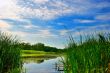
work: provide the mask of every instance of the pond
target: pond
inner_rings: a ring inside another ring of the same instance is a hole
[[[59,62],[61,59],[61,57],[55,57],[53,58],[23,58],[23,66],[25,73],[62,73],[64,72],[59,72],[56,70],[55,69],[55,63]]]

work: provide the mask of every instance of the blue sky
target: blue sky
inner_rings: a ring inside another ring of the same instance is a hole
[[[13,35],[17,35],[20,40],[21,38],[21,41],[32,43],[36,43],[40,42],[45,44],[47,45],[54,46],[59,48],[63,48],[66,44],[66,42],[68,38],[68,33],[74,34],[73,35],[73,37],[78,41],[79,34],[80,35],[86,35],[96,32],[94,33],[105,32],[110,32],[110,0],[0,0],[0,31],[2,31],[13,34]]]

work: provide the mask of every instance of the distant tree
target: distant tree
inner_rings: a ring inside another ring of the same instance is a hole
[[[31,50],[32,48],[30,44],[31,43],[23,43],[25,42],[21,43],[20,44],[21,49],[26,50]]]
[[[24,50],[35,50],[39,51],[52,52],[61,52],[64,51],[55,47],[46,46],[42,43],[38,43],[31,45],[30,43],[26,43],[22,42],[21,44],[20,42],[20,48]]]
[[[35,44],[32,46],[34,50],[36,50],[43,51],[45,47],[46,46],[42,43],[38,43],[36,44]]]
[[[45,50],[43,51],[50,52],[57,52],[59,50],[55,47],[45,46]]]

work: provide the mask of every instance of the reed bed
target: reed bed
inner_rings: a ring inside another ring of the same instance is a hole
[[[68,45],[66,55],[66,60],[64,64],[65,68],[65,73],[110,73],[108,69],[109,69],[108,66],[110,63],[110,35],[109,33],[105,33],[103,34],[99,34],[91,35],[83,37],[82,36],[80,40],[80,44],[76,43],[73,38],[74,37],[70,37],[70,41],[69,41],[70,43]],[[84,40],[81,39],[84,38]]]
[[[0,73],[21,73],[19,72],[20,64],[20,52],[19,43],[17,39],[11,35],[1,32],[0,33]]]

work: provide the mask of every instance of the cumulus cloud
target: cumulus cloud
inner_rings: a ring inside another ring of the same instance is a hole
[[[86,13],[90,14],[91,12],[93,13],[96,11],[92,11],[95,9],[98,10],[105,7],[108,7],[110,3],[104,2],[104,3],[102,2],[97,4],[93,3],[90,2],[92,1],[87,0],[83,0],[83,3],[82,0],[34,0],[30,1],[32,0],[27,0],[27,2],[19,0],[18,3],[20,2],[19,6],[22,8],[21,11],[22,17],[27,18],[36,18],[45,20],[49,20],[54,19],[60,16],[71,14],[86,14]]]
[[[109,32],[110,34],[110,29],[107,28],[110,28],[110,24],[99,24],[101,25],[88,26],[79,26],[72,29],[66,30],[59,30],[59,34],[62,36],[68,36],[70,34],[74,36],[72,37],[79,37],[80,35],[84,36],[82,35],[89,35],[98,33],[103,32]],[[91,30],[92,30],[92,31],[91,32]]]
[[[24,37],[25,38],[29,35],[31,35],[29,33],[21,31],[15,31],[17,32],[13,32],[13,34],[21,37],[22,39]],[[20,34],[20,35],[19,36],[19,34]]]
[[[98,20],[104,20],[109,21],[110,19],[110,13],[104,13],[106,14],[97,15],[95,18]]]
[[[31,24],[27,24],[27,25],[22,26],[27,29],[39,28],[39,26],[36,26]]]
[[[19,17],[20,7],[16,5],[17,1],[15,0],[0,0],[1,4],[0,2],[0,19],[10,18],[14,18],[12,19],[16,18],[16,19],[21,17]]]
[[[74,37],[77,37],[81,35],[89,35],[103,32],[109,32],[110,33],[110,31],[109,31],[110,29],[108,29],[106,29],[110,27],[110,24],[101,24],[99,25],[92,26],[82,27],[78,27],[71,30]],[[78,29],[82,29],[79,31],[75,31]],[[91,30],[92,30],[92,31],[91,32]]]
[[[41,5],[43,4],[39,4],[38,6],[33,5],[35,6],[35,8],[25,5],[24,4],[22,10],[22,14],[23,16],[22,17],[31,18],[34,17],[32,18],[37,18],[45,20],[49,20],[57,17],[58,16],[63,16],[61,15],[66,14],[72,12],[71,8],[70,8],[65,4],[63,2],[57,1],[48,1],[48,3]]]
[[[49,1],[50,0],[32,0],[34,3],[43,4]]]
[[[0,2],[3,2],[0,5],[0,19],[7,18],[11,18],[15,19],[16,17],[16,19],[25,18],[36,18],[46,20],[50,20],[58,17],[63,15],[72,14],[77,14],[90,13],[91,11],[94,12],[91,10],[95,8],[98,9],[105,7],[108,7],[110,3],[104,2],[103,2],[96,4],[92,3],[88,0],[26,0],[28,1],[22,0],[0,0]]]
[[[38,36],[44,38],[57,38],[58,36],[53,33],[52,33],[50,29],[42,29],[38,30],[39,31],[35,34]]]
[[[3,29],[1,30],[5,29],[9,29],[13,26],[12,25],[8,23],[1,20],[0,21],[0,29]]]
[[[84,23],[91,23],[95,22],[95,20],[83,19],[74,19],[73,22]]]
[[[29,35],[31,35],[29,33],[21,31],[12,31],[9,30],[5,31],[5,32],[13,35],[18,37],[22,39],[23,37],[24,39]]]
[[[68,30],[60,30],[59,33],[60,31],[60,35],[64,36],[68,34],[70,31]]]
[[[0,20],[0,31],[10,34],[14,35],[15,36],[16,35],[20,37],[27,37],[25,36],[29,35],[29,33],[21,31],[11,31],[12,28],[13,30],[13,25],[10,23],[8,23],[4,21]]]
[[[96,3],[96,5],[95,3],[96,8],[101,8],[110,7],[110,3],[105,1],[105,2]]]

